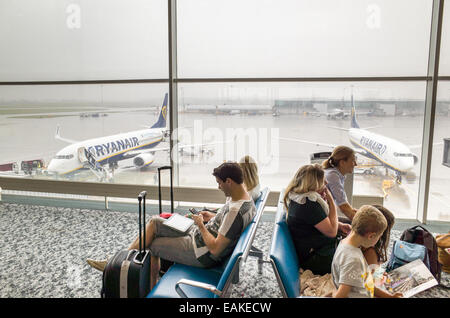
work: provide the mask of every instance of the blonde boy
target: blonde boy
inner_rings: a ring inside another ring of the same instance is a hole
[[[332,277],[337,290],[332,297],[340,298],[347,297],[351,298],[370,297],[397,298],[403,296],[399,292],[393,295],[374,286],[372,275],[368,265],[360,248],[362,247],[366,248],[373,247],[379,239],[387,226],[387,221],[381,212],[373,206],[363,205],[356,213],[352,221],[352,230],[348,236],[340,243],[335,253],[332,263]]]

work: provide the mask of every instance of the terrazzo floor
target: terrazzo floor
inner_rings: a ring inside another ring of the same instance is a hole
[[[135,213],[26,205],[9,203],[0,203],[0,269],[0,298],[100,298],[101,273],[88,266],[85,262],[86,258],[102,258],[108,255],[112,256],[115,252],[127,247],[137,234],[137,217]],[[262,275],[257,273],[257,259],[250,256],[241,268],[239,284],[234,285],[230,297],[235,298],[280,298],[281,294],[271,264],[264,264]],[[264,252],[264,259],[267,261],[273,229],[273,222],[261,222],[253,245]],[[450,290],[436,286],[415,296],[427,298],[441,297],[450,298]],[[450,286],[450,275],[443,272],[442,283]],[[391,243],[400,236],[401,231],[393,231]]]

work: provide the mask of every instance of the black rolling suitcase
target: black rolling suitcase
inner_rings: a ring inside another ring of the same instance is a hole
[[[166,218],[170,216],[174,211],[173,189],[173,177],[172,168],[173,167],[169,166],[158,167],[158,179],[159,201],[159,215],[162,217]],[[169,170],[170,172],[170,185],[171,207],[171,213],[163,213],[162,210],[162,204],[161,183],[161,170]],[[164,275],[167,271],[173,264],[173,262],[161,258],[160,261],[160,270],[159,274],[160,276]]]
[[[122,250],[115,254],[113,258],[109,260],[103,273],[103,282],[101,294],[102,298],[142,298],[147,296],[150,291],[150,253],[145,248],[145,229],[146,225],[145,218],[145,204],[146,192],[144,191],[138,195],[139,207],[139,250]],[[143,224],[143,240],[140,232]],[[141,207],[143,204],[143,210]]]

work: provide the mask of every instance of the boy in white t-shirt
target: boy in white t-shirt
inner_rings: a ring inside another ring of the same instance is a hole
[[[337,290],[332,296],[338,298],[343,298],[347,297],[352,298],[370,297],[395,298],[403,297],[401,293],[396,293],[393,295],[376,287],[375,286],[372,274],[361,250],[361,247],[368,248],[374,246],[381,236],[387,225],[387,221],[381,212],[373,206],[365,205],[358,210],[353,219],[352,224],[352,231],[345,239],[341,241],[335,253],[332,263],[332,273],[333,281]]]

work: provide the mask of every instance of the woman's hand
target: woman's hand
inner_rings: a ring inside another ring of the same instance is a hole
[[[325,186],[325,191],[324,191],[327,201],[329,202],[334,200],[332,195],[329,189]]]
[[[352,228],[350,224],[347,224],[339,222],[338,225],[338,231],[345,235],[346,236],[351,232]]]

